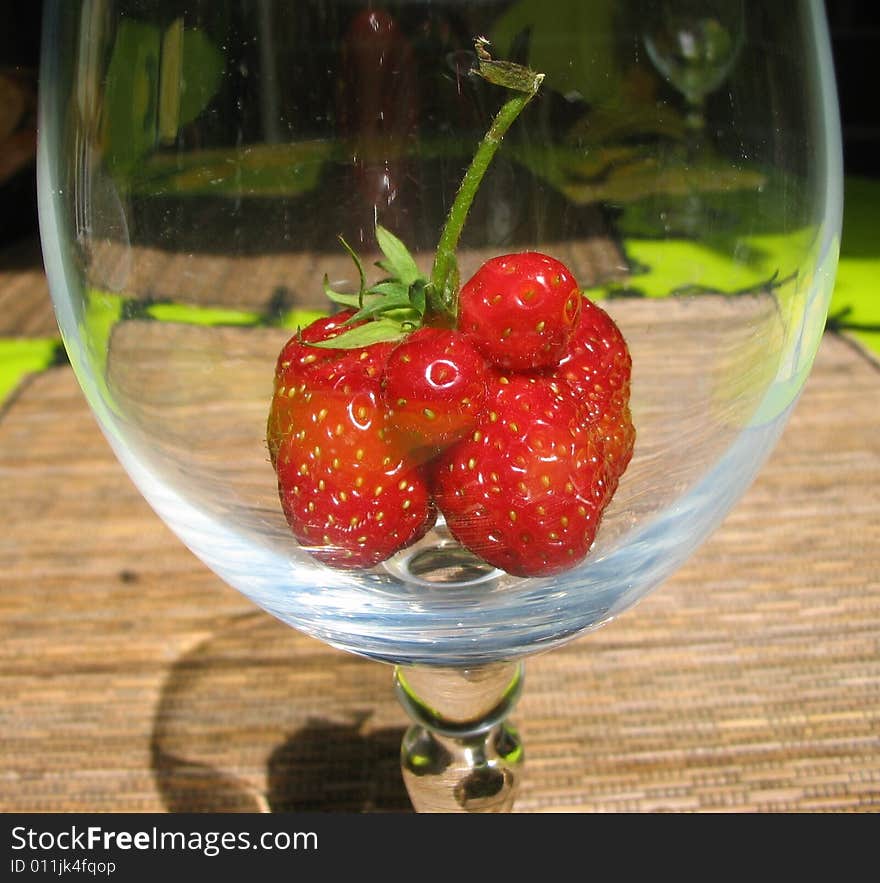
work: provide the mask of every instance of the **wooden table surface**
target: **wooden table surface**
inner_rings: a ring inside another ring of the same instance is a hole
[[[399,740],[407,722],[391,692],[391,669],[338,652],[281,625],[224,584],[195,559],[156,517],[131,484],[100,434],[68,366],[62,365],[25,377],[0,409],[0,485],[5,509],[0,547],[0,807],[3,812],[256,810],[409,811],[396,763]],[[518,811],[875,811],[880,809],[880,439],[877,424],[880,364],[848,339],[827,332],[802,400],[769,464],[720,529],[672,579],[622,618],[564,648],[527,661],[527,688],[515,714],[528,754]],[[0,337],[56,335],[36,246],[0,260]]]

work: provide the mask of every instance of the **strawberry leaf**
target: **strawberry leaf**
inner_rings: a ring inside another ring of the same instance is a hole
[[[395,269],[388,260],[375,261],[375,265],[386,273],[387,277],[391,278],[395,278],[396,274]]]
[[[426,293],[427,281],[420,278],[415,281],[410,287],[409,297],[412,308],[417,312],[420,317],[424,316],[426,308]]]
[[[380,248],[387,260],[379,263],[381,267],[392,274],[398,280],[408,287],[420,277],[420,271],[413,257],[403,242],[379,224],[376,224],[376,237]]]
[[[377,343],[401,340],[406,336],[407,330],[403,328],[400,322],[390,319],[380,318],[355,327],[332,338],[311,344],[311,345],[319,348],[336,349],[349,349],[365,347]]]
[[[413,312],[410,307],[410,303],[408,297],[401,298],[384,298],[363,307],[344,324],[352,324],[367,319],[395,310],[403,309],[409,313]]]
[[[366,278],[363,265],[358,255],[341,235],[337,238],[351,257],[355,264],[359,274],[360,284],[358,295],[358,306],[362,306],[366,285]]]
[[[409,285],[396,281],[391,281],[381,282],[373,286],[367,290],[367,294],[373,294],[398,299],[409,300]]]
[[[363,265],[356,253],[340,235],[338,239],[354,261],[360,277],[360,287],[357,294],[338,292],[331,287],[328,276],[324,275],[323,286],[326,296],[333,302],[354,309],[354,314],[344,323],[351,328],[331,339],[313,345],[330,349],[345,349],[363,347],[373,343],[399,339],[421,326],[426,308],[426,289],[429,283],[420,273],[414,259],[404,244],[386,229],[377,224],[375,233],[386,260],[378,263],[390,276],[367,289]]]
[[[323,287],[325,295],[333,302],[341,305],[356,308],[361,306],[362,298],[360,294],[337,292],[330,287],[328,275],[324,274]]]
[[[404,331],[412,331],[421,326],[421,316],[411,309],[411,308],[390,309],[385,314],[385,318],[392,320],[398,323]]]

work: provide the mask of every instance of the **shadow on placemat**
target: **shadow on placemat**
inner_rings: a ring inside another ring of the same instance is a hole
[[[390,688],[390,668],[343,654],[286,628],[263,613],[255,613],[230,621],[174,664],[164,684],[154,719],[151,762],[157,785],[168,812],[403,812],[412,810],[400,775],[399,750],[404,728],[393,723],[401,717]]]

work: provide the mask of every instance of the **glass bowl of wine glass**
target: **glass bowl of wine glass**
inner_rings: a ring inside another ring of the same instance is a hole
[[[841,162],[835,86],[821,2],[739,3],[732,17],[695,3],[629,2],[388,2],[304,0],[298,4],[100,0],[46,5],[40,98],[39,201],[45,262],[60,329],[76,375],[110,445],[147,501],[195,555],[269,614],[338,648],[393,666],[395,689],[414,722],[403,743],[403,774],[417,809],[509,810],[523,750],[506,717],[521,689],[523,660],[585,634],[625,612],[676,570],[717,526],[744,492],[778,439],[809,372],[822,332],[836,267],[841,214]]]

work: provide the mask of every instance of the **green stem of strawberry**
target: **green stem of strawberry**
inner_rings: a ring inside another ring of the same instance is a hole
[[[431,311],[452,317],[453,323],[457,316],[459,278],[456,249],[469,212],[480,184],[508,129],[540,88],[544,75],[523,66],[492,59],[486,48],[486,41],[481,37],[475,43],[478,61],[476,73],[491,83],[513,90],[516,94],[507,100],[496,115],[489,129],[483,138],[462,180],[442,231],[434,259],[428,298]]]

